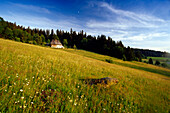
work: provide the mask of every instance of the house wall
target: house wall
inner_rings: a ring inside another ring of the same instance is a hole
[[[61,45],[51,45],[52,48],[65,48]]]

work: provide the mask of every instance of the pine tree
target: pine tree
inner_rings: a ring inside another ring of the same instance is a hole
[[[153,64],[153,61],[151,57],[149,60],[149,64]]]

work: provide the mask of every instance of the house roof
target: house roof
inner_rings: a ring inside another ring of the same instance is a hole
[[[60,41],[55,39],[54,38],[51,42],[51,45],[62,45]]]

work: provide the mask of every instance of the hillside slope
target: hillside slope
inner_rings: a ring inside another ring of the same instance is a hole
[[[72,49],[64,49],[64,51],[65,51],[76,54],[84,56],[95,59],[103,61],[112,61],[109,63],[120,65],[127,67],[133,68],[135,69],[147,71],[149,72],[161,74],[166,76],[170,76],[170,69],[165,69],[167,68],[160,67],[153,65],[148,64],[140,62],[132,61],[131,62],[127,61],[123,61],[119,59],[112,57],[108,56],[95,53],[87,51],[81,50],[76,50],[76,51]]]
[[[95,59],[86,57],[86,55],[79,54],[78,51],[71,51],[54,49],[32,45],[1,39],[0,40],[0,97],[0,112],[38,112],[47,111],[54,112],[58,111],[71,112],[162,112],[169,112],[169,104],[170,106],[169,98],[170,82],[169,77],[161,75],[160,73],[156,73],[145,70],[140,70],[117,64],[112,64]],[[102,85],[97,85],[89,86],[78,79],[85,78],[100,78],[102,77],[110,77],[117,78],[120,82],[116,85],[112,85],[107,87]],[[129,64],[137,65],[142,67],[143,64],[130,62],[124,62]],[[167,73],[170,70],[158,67],[160,71]],[[95,53],[96,57],[102,57],[96,54]],[[144,67],[149,68],[150,66]]]

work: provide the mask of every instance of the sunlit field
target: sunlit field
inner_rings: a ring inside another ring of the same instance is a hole
[[[133,68],[135,69],[149,71],[149,72],[161,74],[166,76],[170,76],[170,69],[165,69],[167,68],[160,67],[153,65],[148,64],[134,61],[128,62],[130,61],[123,61],[119,59],[113,57],[102,55],[95,53],[82,50],[76,50],[76,51],[72,49],[67,49],[63,50],[65,51],[76,54],[84,56],[95,59],[107,62],[108,60],[112,62],[109,63],[120,65],[127,67]],[[160,57],[151,57],[156,59],[153,60],[157,59],[160,59]],[[161,58],[164,59],[165,61],[165,58]],[[149,56],[148,59],[150,58]],[[166,60],[168,59],[167,57]]]
[[[156,61],[159,61],[161,63],[166,63],[167,64],[167,68],[169,68],[170,70],[170,58],[161,57],[147,57],[147,59],[144,59],[142,60],[148,62],[149,60],[149,58],[152,58],[153,62],[154,65]]]
[[[169,77],[170,70],[165,68],[160,67],[139,62],[126,62],[107,56],[97,54],[81,50],[65,49],[67,50],[57,49],[52,49],[48,47],[43,47],[21,43],[2,39],[0,39],[0,104],[0,112],[46,112],[83,112],[87,113],[92,112],[104,112],[108,113],[117,112],[145,112],[170,113],[170,81]],[[87,85],[79,79],[92,78],[101,78],[103,77],[111,77],[119,79],[119,83],[107,86],[101,84],[95,85]],[[114,62],[110,63],[106,62],[106,59],[110,59]]]

